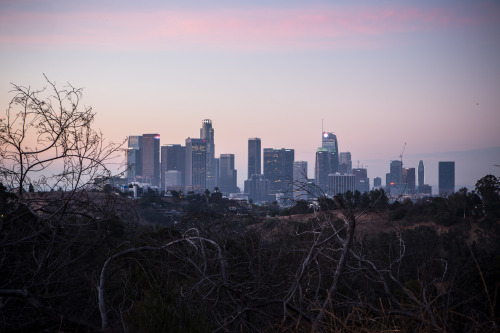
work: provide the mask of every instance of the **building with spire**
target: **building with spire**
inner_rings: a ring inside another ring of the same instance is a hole
[[[331,132],[323,132],[322,137],[322,147],[327,149],[330,154],[329,156],[330,162],[329,160],[331,172],[334,173],[339,172],[339,160],[338,143],[337,138],[335,134]]]
[[[202,126],[200,130],[200,139],[206,143],[206,179],[205,183],[207,188],[211,191],[217,186],[217,177],[215,157],[214,131],[212,125],[212,121],[209,119],[204,119],[202,122]]]

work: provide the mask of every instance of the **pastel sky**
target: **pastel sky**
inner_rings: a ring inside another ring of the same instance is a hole
[[[32,87],[45,87],[43,73],[62,87],[67,82],[84,89],[84,102],[97,112],[97,126],[109,140],[119,141],[130,135],[159,132],[162,144],[185,142],[186,137],[198,137],[202,119],[212,119],[215,130],[216,154],[235,153],[240,187],[247,173],[247,138],[261,137],[263,148],[294,148],[296,160],[308,161],[310,178],[314,176],[314,153],[321,144],[321,126],[337,134],[340,151],[351,151],[354,166],[368,166],[368,176],[385,178],[391,159],[398,159],[406,141],[404,166],[415,167],[422,158],[427,168],[426,182],[437,187],[437,160],[456,160],[457,185],[472,188],[477,179],[489,173],[500,176],[500,139],[500,3],[495,1],[124,1],[2,0],[0,5],[0,104],[4,110],[11,98],[11,82]]]

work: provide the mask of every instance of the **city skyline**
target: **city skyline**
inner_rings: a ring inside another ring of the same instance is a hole
[[[493,1],[443,1],[438,4],[417,1],[397,2],[340,2],[258,1],[241,5],[222,1],[209,2],[189,1],[178,4],[150,1],[142,2],[140,7],[133,1],[107,2],[89,1],[80,3],[52,0],[42,2],[28,1],[4,1],[0,3],[0,104],[5,109],[12,98],[10,82],[39,89],[45,86],[43,72],[61,88],[67,83],[84,88],[83,103],[96,111],[96,125],[107,139],[118,142],[130,134],[159,133],[162,144],[184,144],[186,137],[197,137],[202,119],[211,119],[216,129],[215,155],[234,154],[240,189],[247,175],[247,139],[254,137],[262,138],[262,148],[290,148],[295,150],[295,160],[309,162],[308,175],[313,179],[314,161],[322,127],[338,136],[338,152],[352,152],[352,168],[367,166],[369,179],[385,178],[391,160],[398,160],[406,142],[403,167],[417,168],[420,160],[424,160],[426,183],[438,189],[438,161],[456,161],[456,186],[472,188],[477,180],[487,174],[500,175],[500,162],[499,107],[500,67],[496,65],[500,55],[500,4]]]
[[[125,150],[124,162],[128,165],[126,174],[129,178],[137,173],[139,182],[145,181],[150,182],[141,171],[136,172],[136,167],[130,164],[137,163],[141,170],[148,162],[142,159],[143,136],[149,136],[157,139],[156,146],[161,162],[156,169],[161,169],[162,178],[167,170],[178,170],[182,172],[205,173],[202,177],[204,184],[200,183],[192,190],[213,189],[218,186],[220,189],[223,181],[236,191],[247,189],[247,183],[252,177],[244,178],[244,188],[238,182],[234,154],[220,154],[220,158],[215,158],[216,166],[214,172],[217,176],[217,184],[208,186],[209,177],[207,171],[208,161],[207,156],[208,144],[215,146],[215,133],[211,119],[204,119],[202,124],[209,124],[211,135],[209,140],[200,138],[186,138],[186,147],[179,144],[162,144],[160,153],[159,134],[144,134],[140,136],[132,135],[128,137],[128,146]],[[377,186],[374,182],[374,178],[382,179],[378,176],[369,177],[368,165],[361,165],[351,171],[332,170],[339,167],[330,165],[339,162],[338,157],[332,159],[329,155],[334,151],[338,152],[337,137],[331,132],[321,132],[321,138],[322,146],[317,149],[316,153],[315,168],[313,177],[306,171],[308,178],[325,193],[331,192],[330,185],[330,174],[352,175],[356,177],[356,189],[364,193]],[[271,180],[271,191],[276,191],[273,184],[277,181],[284,186],[283,179],[296,180],[296,164],[304,164],[307,171],[307,161],[299,161],[294,159],[294,149],[276,148],[264,148],[264,152],[261,152],[261,138],[248,138],[248,149],[247,170],[253,174],[250,170],[264,168],[271,162],[273,171],[268,167],[267,178]],[[438,155],[438,179],[439,185],[423,182],[416,192],[417,176],[417,168],[408,164],[403,158],[406,147],[406,142],[399,160],[391,160],[385,176],[385,183],[380,185],[391,191],[388,187],[396,186],[398,192],[404,184],[404,192],[410,194],[421,193],[420,187],[425,188],[424,193],[442,194],[442,164],[453,163],[452,186],[448,186],[446,193],[451,193],[463,187],[474,189],[474,183],[468,186],[459,183],[455,185],[455,161],[449,162],[440,161],[445,157],[450,155]],[[186,165],[191,164],[192,170],[188,170],[183,167],[173,165],[174,160],[184,160],[184,149],[193,142],[197,142],[203,146],[203,162],[196,167],[192,164],[190,154],[186,155]],[[351,164],[351,152],[340,152],[341,162]],[[423,160],[418,161],[418,178],[419,182],[423,181],[424,167]],[[173,149],[182,150],[182,154],[173,156]],[[200,137],[207,136],[203,127],[200,131]],[[275,155],[291,151],[288,157]],[[164,182],[163,178],[160,187],[164,189]],[[283,188],[279,191],[289,192]],[[325,140],[327,137],[334,140]],[[273,177],[270,173],[276,173]],[[171,179],[175,179],[173,173]],[[286,167],[291,170],[285,171]],[[431,170],[434,170],[431,163]],[[322,158],[320,154],[325,154]],[[226,189],[226,193],[231,192]],[[223,157],[226,161],[222,162]],[[263,162],[259,162],[262,158]]]

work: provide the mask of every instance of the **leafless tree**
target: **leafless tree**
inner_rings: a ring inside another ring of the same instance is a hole
[[[106,164],[120,154],[120,144],[106,143],[102,134],[93,128],[95,114],[91,108],[82,105],[82,89],[69,85],[61,90],[45,76],[47,87],[39,90],[13,84],[13,97],[0,124],[0,184],[6,185],[9,195],[3,198],[0,223],[0,296],[2,300],[0,308],[3,318],[11,318],[1,322],[0,330],[18,327],[32,327],[25,320],[33,315],[33,311],[44,314],[51,322],[64,321],[74,327],[83,325],[92,328],[92,323],[78,318],[84,318],[64,309],[64,298],[70,294],[81,296],[83,288],[92,281],[91,272],[84,269],[89,266],[95,244],[106,239],[120,226],[113,222],[119,211],[128,207],[116,201],[116,197],[106,193],[90,193],[90,185],[95,178],[111,176],[111,172]],[[32,323],[33,327],[44,327],[45,323]],[[80,268],[86,273],[78,274]]]
[[[14,95],[6,111],[6,116],[0,123],[0,179],[5,185],[16,190],[20,199],[31,183],[35,189],[47,191],[60,188],[65,191],[76,191],[85,187],[90,179],[100,176],[110,176],[110,171],[105,164],[118,153],[120,145],[105,142],[102,134],[92,127],[95,116],[92,108],[82,105],[82,88],[76,88],[69,84],[61,90],[44,75],[48,86],[39,90],[14,84],[12,92]]]

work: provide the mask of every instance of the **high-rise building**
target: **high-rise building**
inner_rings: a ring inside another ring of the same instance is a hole
[[[432,186],[425,184],[421,186],[419,186],[418,191],[419,194],[425,194],[432,195]]]
[[[140,150],[132,148],[128,148],[126,151],[127,170],[127,177],[129,181],[135,181],[137,176],[137,166],[140,162],[138,156],[140,152]]]
[[[164,178],[167,171],[175,170],[180,172],[182,181],[179,185],[183,185],[184,181],[185,165],[185,147],[179,144],[168,144],[161,146],[161,170],[162,184],[162,188],[164,188],[165,184]]]
[[[206,186],[211,192],[217,186],[216,169],[215,160],[214,162],[215,156],[214,131],[212,125],[212,121],[209,119],[204,119],[202,122],[202,126],[200,130],[200,138],[206,142],[206,160],[207,158],[206,167]]]
[[[352,168],[352,173],[355,177],[355,180],[356,184],[355,189],[362,193],[365,192],[369,192],[370,188],[369,183],[369,179],[367,176],[367,169],[365,168],[354,168],[353,170]]]
[[[249,199],[253,201],[254,203],[258,203],[269,202],[271,198],[269,194],[270,188],[270,181],[263,175],[258,174],[254,174],[249,179],[244,182],[245,189],[243,190],[249,195]]]
[[[307,174],[308,170],[307,169],[307,161],[295,161],[293,165],[293,196],[294,200],[309,200],[309,191],[308,193],[309,188]]]
[[[419,187],[424,185],[425,184],[424,171],[424,164],[422,160],[420,160],[418,166],[418,185]]]
[[[339,160],[338,143],[337,138],[335,134],[330,132],[323,132],[322,137],[322,147],[327,149],[331,154],[329,155],[330,161],[330,169],[331,169],[333,173],[339,172]]]
[[[380,188],[382,185],[382,179],[379,177],[375,177],[374,180],[374,188]]]
[[[328,194],[335,195],[340,193],[344,193],[348,191],[354,192],[356,187],[356,181],[354,175],[341,175],[338,173],[334,174],[331,174],[328,176],[330,193]]]
[[[392,180],[391,179],[391,173],[386,173],[385,182],[386,185],[385,185],[387,189],[391,184]]]
[[[349,152],[340,152],[339,171],[340,174],[352,174],[352,168],[351,153]]]
[[[250,179],[253,174],[261,174],[261,142],[260,138],[249,138],[248,141],[248,179]]]
[[[173,191],[171,190],[179,191],[183,190],[183,186],[182,185],[183,181],[182,178],[182,174],[180,171],[176,170],[169,170],[165,172],[163,179],[164,179],[164,183],[162,186],[164,187],[165,191]]]
[[[207,155],[207,145],[205,140],[193,138],[186,138],[185,155],[185,181],[186,191],[204,192],[207,188],[206,183],[207,178],[206,173]]]
[[[277,193],[285,193],[286,197],[292,198],[293,169],[294,155],[294,150],[282,148],[278,149],[272,148],[264,148],[263,152],[264,162],[264,177],[270,181],[270,189],[269,194],[273,195]]]
[[[404,168],[403,171],[403,183],[407,183],[408,192],[409,194],[413,194],[415,193],[416,177],[415,172],[415,168]]]
[[[160,134],[142,134],[142,180],[143,182],[152,184],[154,186],[160,186]]]
[[[455,191],[455,162],[449,161],[444,162],[440,161],[439,164],[439,173],[438,177],[439,187],[439,196],[447,196],[453,194]]]
[[[328,175],[336,173],[335,169],[332,163],[333,159],[333,153],[329,151],[327,147],[321,147],[317,149],[315,163],[315,183],[318,188],[319,192],[324,194],[329,193],[329,184]]]
[[[402,183],[402,162],[399,160],[392,160],[390,163],[390,183],[398,184]]]
[[[234,154],[221,154],[219,159],[220,167],[219,189],[223,194],[227,195],[230,193],[237,193],[237,170],[234,169],[234,162],[235,164]]]
[[[142,136],[129,136],[128,140],[127,161],[127,178],[131,181],[135,181],[142,176]]]

